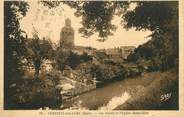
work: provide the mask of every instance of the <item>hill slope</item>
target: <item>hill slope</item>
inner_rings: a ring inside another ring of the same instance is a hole
[[[155,77],[155,79],[152,83],[145,87],[133,94],[135,95],[133,96],[123,104],[115,108],[115,110],[145,110],[143,109],[150,110],[168,110],[172,109],[177,110],[178,108],[178,73],[176,69],[172,69],[166,72],[156,72],[152,74],[152,77]]]

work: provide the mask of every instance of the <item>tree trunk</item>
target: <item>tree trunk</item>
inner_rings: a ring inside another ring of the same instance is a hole
[[[39,69],[35,69],[35,72],[34,77],[37,79],[39,79],[39,72],[40,70]]]
[[[39,58],[35,59],[34,63],[35,73],[36,74],[34,74],[36,79],[39,79],[39,75],[41,64],[41,60],[42,59]]]

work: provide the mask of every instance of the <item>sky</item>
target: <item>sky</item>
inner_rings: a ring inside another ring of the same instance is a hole
[[[83,18],[74,16],[75,9],[73,9],[66,5],[59,6],[50,10],[48,7],[42,5],[35,1],[30,1],[28,2],[29,6],[30,6],[26,16],[20,21],[21,28],[26,32],[29,38],[33,37],[32,36],[33,29],[33,25],[38,32],[40,38],[47,37],[45,38],[50,38],[51,41],[57,44],[59,43],[61,29],[65,24],[65,19],[70,17],[71,21],[71,25],[74,29],[75,31],[74,40],[74,44],[78,46],[90,46],[98,49],[111,48],[123,46],[137,46],[144,43],[148,41],[147,35],[148,36],[152,33],[149,31],[135,31],[135,29],[129,29],[128,31],[124,29],[122,25],[120,25],[121,21],[121,18],[117,16],[113,17],[112,24],[114,24],[117,26],[117,30],[112,34],[114,34],[113,36],[109,36],[107,40],[103,42],[100,42],[96,40],[99,39],[98,34],[94,34],[94,35],[88,38],[86,38],[82,37],[82,34],[78,33],[78,29],[83,25],[80,23],[82,19]],[[136,6],[135,5],[131,5],[132,9]]]

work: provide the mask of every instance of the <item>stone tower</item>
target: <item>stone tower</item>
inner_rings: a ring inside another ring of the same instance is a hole
[[[66,49],[70,49],[74,47],[74,30],[71,26],[71,21],[68,17],[65,21],[65,25],[62,29],[60,33],[60,45],[61,47]]]

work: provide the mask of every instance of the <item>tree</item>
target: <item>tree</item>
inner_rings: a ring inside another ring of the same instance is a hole
[[[111,22],[113,18],[114,14],[118,14],[123,12],[123,11],[127,9],[129,3],[125,1],[124,2],[120,1],[115,1],[111,2],[107,1],[79,1],[75,2],[71,1],[59,2],[47,1],[43,1],[42,3],[50,8],[56,7],[60,6],[61,3],[69,5],[72,8],[76,9],[75,15],[78,17],[82,16],[82,23],[83,27],[80,28],[79,31],[83,36],[87,38],[88,37],[96,33],[98,33],[99,37],[101,37],[103,42],[108,36],[113,34],[113,30],[114,32],[116,30],[116,26],[111,23]]]
[[[65,68],[67,64],[67,60],[69,56],[69,52],[61,50],[63,49],[59,47],[56,49],[56,54],[55,58],[56,64],[57,69],[61,71],[65,69],[63,68]]]
[[[126,23],[125,22],[125,27],[128,28],[136,27],[136,30],[148,30],[152,31],[152,35],[150,35],[152,38],[149,42],[136,49],[134,55],[138,55],[136,54],[138,53],[145,57],[151,53],[152,53],[150,58],[148,59],[156,60],[160,60],[161,62],[160,68],[163,70],[166,70],[174,66],[174,64],[178,57],[178,2],[138,2],[136,7],[135,10],[127,12],[123,17],[123,18]],[[144,49],[144,53],[141,54],[142,49],[143,51]],[[145,52],[149,50],[153,52]]]
[[[35,78],[39,78],[39,72],[42,64],[44,60],[51,59],[53,56],[53,50],[52,45],[50,41],[45,39],[44,37],[43,40],[39,39],[38,34],[35,32],[34,31],[33,39],[27,40],[28,42],[28,48],[27,59],[29,62],[30,63],[34,66],[35,72]]]
[[[151,1],[153,2],[142,1],[138,2],[114,1],[88,1],[66,2],[44,1],[40,3],[42,3],[50,8],[57,7],[62,3],[69,5],[71,7],[76,9],[75,15],[78,16],[82,16],[82,24],[83,26],[79,31],[87,37],[92,35],[96,32],[98,32],[100,37],[107,37],[107,36],[112,34],[112,32],[115,28],[115,26],[111,24],[112,19],[114,15],[117,15],[122,16],[123,26],[128,29],[135,27],[137,31],[138,30],[148,30],[160,32],[169,30],[167,28],[171,29],[171,26],[166,25],[169,23],[173,22],[177,23],[178,10],[178,2],[174,1],[161,2]],[[133,10],[127,11],[127,8],[129,8],[130,3],[136,3],[137,5],[135,9]],[[176,25],[172,25],[173,28],[173,26],[177,27],[177,24]]]
[[[25,47],[25,32],[20,29],[20,25],[19,20],[20,20],[25,16],[28,9],[28,4],[25,2],[20,2],[16,1],[10,2],[6,1],[5,3],[4,1],[4,34],[5,56],[5,69],[6,73],[5,75],[6,79],[4,80],[10,79],[11,75],[15,75],[16,73],[20,73],[20,71],[18,70],[21,66],[21,60],[26,50]],[[12,78],[11,80],[13,80]],[[20,15],[17,15],[18,14]]]
[[[25,16],[27,11],[29,7],[27,3],[28,2],[20,1],[5,1],[4,4],[4,90],[5,108],[6,108],[13,104],[10,102],[9,95],[10,97],[13,91],[8,87],[13,83],[19,83],[21,77],[23,73],[22,74],[23,69],[22,68],[22,64],[21,60],[22,60],[26,51],[25,42],[25,33],[24,31],[20,29],[20,25],[19,21]],[[16,90],[15,88],[14,92]]]
[[[72,69],[76,68],[78,64],[79,65],[81,63],[80,56],[75,53],[74,54],[71,50],[69,53],[69,56],[68,56],[66,65],[70,66]]]
[[[83,1],[81,2],[62,2],[76,9],[75,16],[82,16],[82,23],[83,27],[79,29],[79,32],[83,34],[83,36],[88,37],[94,34],[94,33],[98,33],[103,40],[110,35],[111,35],[116,28],[111,22],[114,16],[114,15],[118,15],[122,17],[123,27],[127,29],[134,28],[139,31],[140,30],[149,30],[153,33],[150,36],[152,41],[150,43],[151,47],[140,47],[146,49],[142,52],[136,55],[142,54],[146,59],[154,57],[158,57],[162,58],[162,62],[165,64],[164,61],[170,61],[169,58],[172,57],[174,61],[178,58],[178,1],[163,1],[159,2],[155,1],[149,1],[132,2],[136,4],[136,8],[132,10],[127,10],[131,2],[119,1]],[[60,5],[58,4],[54,4],[54,2],[46,2],[45,5],[51,8]],[[147,52],[156,52],[155,56],[151,55]],[[139,48],[140,51],[144,50]],[[165,66],[170,66],[170,65],[162,65]],[[170,64],[170,62],[165,63]]]
[[[85,51],[80,57],[81,61],[84,62],[92,61],[92,56],[87,54]]]
[[[65,51],[61,48],[60,47],[56,50],[56,54],[55,58],[57,66],[57,69],[61,70],[61,71],[65,69],[66,66],[68,66],[72,68],[73,69],[75,69],[79,64],[93,60],[92,59],[92,57],[86,53],[81,54],[83,55],[78,55],[78,54],[71,51]]]

